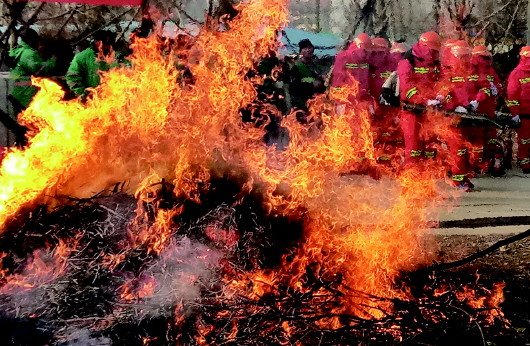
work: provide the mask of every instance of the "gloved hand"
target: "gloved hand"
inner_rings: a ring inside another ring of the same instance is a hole
[[[492,93],[493,96],[497,96],[498,94],[498,90],[494,83],[492,82],[490,82],[490,89]]]
[[[473,113],[474,112],[477,110],[477,109],[479,105],[479,102],[475,100],[474,100],[470,102],[469,105]]]
[[[512,121],[514,125],[515,129],[516,128],[520,127],[521,123],[521,121],[519,115],[516,115],[512,117]]]
[[[455,112],[460,113],[468,113],[468,112],[466,108],[462,106],[459,106],[455,108]]]
[[[375,108],[373,104],[369,104],[368,109],[371,116],[375,115]]]
[[[441,105],[441,101],[437,99],[431,99],[433,100],[428,100],[427,102],[427,106],[437,107]]]

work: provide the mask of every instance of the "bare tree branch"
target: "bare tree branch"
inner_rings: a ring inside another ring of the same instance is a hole
[[[115,16],[108,22],[101,24],[94,28],[92,28],[87,32],[84,33],[78,37],[74,40],[73,40],[72,44],[78,44],[89,37],[94,33],[102,29],[108,25],[108,24],[113,22],[117,19],[122,17],[128,13],[129,13],[135,8],[132,8],[127,10],[122,13]]]
[[[519,7],[521,3],[519,1],[516,6],[515,11],[513,11],[511,19],[507,28],[506,28],[504,36],[508,36],[509,31],[511,28],[516,17],[517,16]]]
[[[37,17],[38,15],[46,4],[47,3],[41,3],[36,9],[34,12],[27,21],[27,24],[30,25],[36,22],[38,17]]]
[[[64,22],[61,26],[58,32],[58,36],[60,36],[64,29],[77,12],[77,9],[73,9],[68,13],[70,14],[69,16]],[[66,15],[66,13],[62,15],[60,16]],[[60,18],[58,15],[57,19]]]
[[[183,9],[181,4],[179,3],[178,3],[174,6],[178,9],[179,13],[183,14],[185,18],[191,21],[196,24],[203,25],[204,25],[204,22],[197,20],[192,17]]]
[[[497,15],[503,11],[511,4],[516,0],[511,0],[497,10],[488,15],[475,23],[475,25],[478,25],[487,20]]]

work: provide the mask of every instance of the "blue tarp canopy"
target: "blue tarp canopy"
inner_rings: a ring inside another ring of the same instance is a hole
[[[303,39],[309,39],[315,47],[315,55],[320,56],[328,55],[335,56],[341,48],[344,41],[340,36],[329,33],[317,33],[294,28],[286,28],[283,30],[282,41],[284,45],[280,50],[280,55],[287,55],[299,52],[298,42]]]

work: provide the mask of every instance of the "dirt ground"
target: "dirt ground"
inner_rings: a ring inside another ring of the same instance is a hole
[[[525,238],[502,247],[495,251],[470,263],[451,270],[458,271],[475,272],[483,278],[497,282],[504,281],[506,285],[505,290],[505,301],[501,305],[505,316],[519,333],[524,340],[521,345],[530,345],[530,238]],[[514,234],[483,234],[481,235],[438,235],[440,249],[438,254],[440,262],[450,262],[464,258],[472,254],[485,249],[499,241]]]

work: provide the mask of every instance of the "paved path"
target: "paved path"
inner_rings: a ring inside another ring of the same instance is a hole
[[[466,234],[517,233],[530,229],[530,175],[524,175],[519,168],[507,172],[507,176],[496,178],[485,176],[473,179],[476,191],[469,193],[464,193],[454,209],[449,212],[443,212],[441,217],[440,228],[434,232],[441,234]]]

